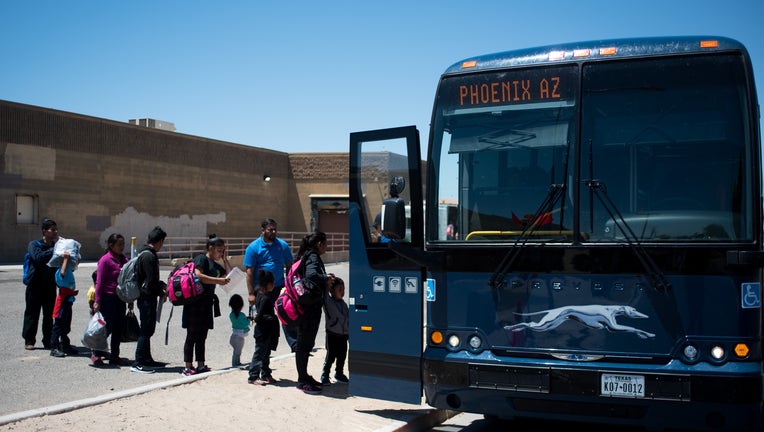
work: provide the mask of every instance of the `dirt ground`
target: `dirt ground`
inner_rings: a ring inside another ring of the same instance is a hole
[[[336,383],[325,387],[321,395],[308,395],[296,389],[296,374],[293,355],[272,359],[273,376],[279,381],[274,385],[260,386],[247,384],[247,370],[214,371],[206,376],[182,377],[172,380],[172,385],[159,388],[144,388],[142,393],[101,403],[98,398],[78,402],[76,406],[60,407],[64,412],[31,417],[0,426],[0,431],[51,431],[74,430],[78,431],[101,430],[119,431],[156,430],[186,431],[217,430],[240,427],[255,430],[282,431],[391,431],[405,429],[408,422],[433,412],[429,407],[348,396],[347,384]],[[312,358],[309,365],[312,376],[320,376],[320,362],[313,359],[324,356],[322,351]]]

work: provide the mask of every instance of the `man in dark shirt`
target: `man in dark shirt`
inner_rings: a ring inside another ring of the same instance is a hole
[[[53,319],[53,313],[56,296],[55,268],[47,266],[53,255],[55,244],[59,237],[56,221],[46,218],[41,223],[42,239],[34,240],[29,243],[28,250],[31,261],[28,273],[28,282],[25,293],[26,308],[24,313],[22,335],[25,342],[25,349],[33,350],[35,346],[40,313],[42,308],[43,319],[42,323],[43,345],[46,350],[50,348]]]
[[[155,334],[158,301],[166,302],[166,283],[160,280],[159,269],[159,262],[157,254],[161,249],[167,234],[161,227],[157,226],[148,234],[147,243],[140,252],[149,251],[139,256],[136,265],[136,275],[141,291],[137,304],[139,310],[141,331],[136,345],[135,360],[130,370],[139,373],[155,373],[155,367],[160,367],[166,365],[154,360],[151,354],[150,338]]]

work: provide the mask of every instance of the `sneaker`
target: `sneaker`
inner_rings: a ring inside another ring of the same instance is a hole
[[[316,394],[320,394],[322,389],[319,387],[315,386],[311,384],[300,384],[295,388],[302,391],[307,394],[315,395]]]
[[[96,355],[91,355],[91,357],[92,365],[96,366],[100,366],[104,365],[104,363],[101,357]]]
[[[55,348],[50,351],[50,356],[61,358],[65,357],[66,355],[64,352],[57,348]]]
[[[331,380],[329,379],[328,375],[323,374],[321,377],[321,384],[327,386],[331,384]]]
[[[155,373],[155,370],[150,368],[150,367],[143,365],[133,365],[130,370],[133,372],[145,374],[150,374]]]
[[[181,373],[182,375],[187,376],[191,376],[197,373],[197,371],[192,368],[184,368]]]
[[[347,383],[349,382],[349,378],[342,373],[335,373],[334,377],[337,382]]]
[[[27,344],[23,347],[27,350],[33,350],[35,349],[35,345],[33,344]]]
[[[273,384],[277,382],[278,381],[271,376],[269,375],[261,379],[264,381],[268,384]]]
[[[196,372],[197,374],[211,371],[211,369],[206,365],[201,366],[203,367],[197,368],[196,367]]]

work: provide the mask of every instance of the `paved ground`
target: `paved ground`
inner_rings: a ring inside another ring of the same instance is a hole
[[[0,340],[6,354],[0,358],[0,367],[3,371],[0,383],[0,430],[59,430],[64,427],[75,430],[88,430],[95,415],[113,417],[133,412],[138,418],[128,415],[125,425],[140,426],[173,427],[172,416],[139,415],[141,407],[158,404],[150,402],[163,392],[200,392],[225,401],[219,409],[229,410],[232,417],[237,413],[260,412],[259,403],[266,399],[269,406],[283,408],[267,411],[276,424],[271,430],[294,430],[294,411],[312,407],[316,411],[307,413],[308,417],[319,418],[328,414],[335,419],[326,430],[382,431],[399,429],[418,430],[429,427],[441,419],[443,414],[424,405],[411,405],[360,398],[348,395],[346,385],[334,385],[326,388],[322,396],[308,396],[294,389],[294,360],[282,338],[273,358],[274,376],[282,382],[271,388],[254,388],[246,383],[247,371],[230,368],[229,323],[227,317],[227,304],[230,293],[218,292],[224,314],[216,320],[207,343],[208,363],[213,369],[212,373],[195,377],[182,377],[179,373],[182,367],[182,348],[185,332],[180,325],[180,311],[177,307],[168,326],[170,304],[165,309],[156,334],[152,339],[152,352],[158,360],[169,362],[168,366],[158,373],[147,375],[133,373],[127,368],[92,368],[87,349],[80,347],[81,355],[61,359],[50,357],[38,337],[37,350],[25,351],[20,333],[24,305],[20,266],[0,266]],[[75,303],[71,337],[77,346],[88,319],[88,311],[85,293],[91,282],[90,275],[95,267],[95,263],[83,263],[75,273],[81,294]],[[205,411],[186,408],[176,413],[199,427],[211,417]],[[317,350],[310,362],[311,371],[317,376],[324,357],[322,330],[317,339]],[[347,280],[348,263],[329,264],[326,269]],[[122,357],[133,359],[135,342],[122,345]],[[243,361],[247,361],[255,346],[250,336],[245,347]],[[162,278],[167,276],[170,268],[162,268]],[[311,430],[324,430],[319,422]],[[239,396],[227,399],[228,393]],[[189,430],[201,430],[192,426]]]

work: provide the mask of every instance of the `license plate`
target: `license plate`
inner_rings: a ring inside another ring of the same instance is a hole
[[[643,398],[645,395],[645,383],[644,376],[638,375],[608,374],[602,374],[601,379],[601,396]]]

